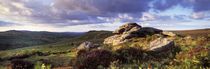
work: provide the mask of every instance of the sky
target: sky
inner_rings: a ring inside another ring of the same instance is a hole
[[[0,0],[0,31],[15,30],[20,30],[41,31],[64,32],[83,32],[91,30],[108,30],[112,31],[116,29],[120,26],[127,23],[131,22],[135,22],[144,27],[152,27],[165,30],[184,30],[197,29],[210,28],[210,0]]]

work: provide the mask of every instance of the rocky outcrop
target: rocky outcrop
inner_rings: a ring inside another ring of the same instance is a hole
[[[172,36],[170,37],[178,36],[178,34],[174,32],[164,31],[162,33],[163,35]]]
[[[104,40],[104,44],[108,44],[117,45],[123,43],[127,41],[131,38],[136,37],[145,37],[147,35],[151,35],[155,34],[160,33],[163,31],[161,30],[149,27],[143,27],[143,28],[139,25],[135,23],[127,23],[127,24],[120,26],[118,30],[117,28],[113,33],[117,34],[113,36],[111,36],[109,37]]]
[[[128,23],[126,24],[125,24],[119,27],[119,29],[116,29],[113,33],[117,34],[121,34],[125,32],[127,32],[134,27],[139,28],[140,28],[142,27],[135,23]]]
[[[172,40],[165,38],[159,38],[151,42],[150,43],[148,46],[149,51],[155,51],[156,52],[166,50],[170,50],[174,45],[174,40]]]
[[[94,43],[86,41],[86,42],[81,43],[80,46],[77,47],[77,49],[81,50],[82,49],[86,49],[93,48],[94,47]]]

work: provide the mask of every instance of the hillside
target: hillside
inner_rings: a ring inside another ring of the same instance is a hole
[[[38,46],[27,47],[16,49],[10,50],[0,51],[0,60],[4,61],[2,62],[0,62],[0,66],[3,65],[7,65],[10,60],[19,58],[20,59],[29,59],[33,61],[38,61],[38,60],[46,58],[52,60],[55,65],[59,64],[63,64],[61,63],[56,63],[58,62],[54,60],[62,60],[62,62],[64,62],[63,58],[69,58],[65,60],[70,60],[72,55],[73,57],[75,54],[73,55],[69,54],[68,52],[75,49],[79,44],[85,41],[92,41],[98,43],[102,43],[104,39],[105,38],[109,36],[114,35],[109,31],[90,31],[82,35],[63,41],[51,44],[46,45],[42,45]],[[65,56],[59,57],[60,55],[58,54],[65,54]],[[58,57],[53,59],[52,57],[56,57],[55,56]],[[54,56],[52,56],[53,54]],[[34,57],[35,56],[37,57]]]
[[[9,30],[11,31],[1,32],[0,33],[0,50],[14,49],[19,48],[27,47],[37,45],[41,45],[45,44],[54,43],[56,42],[65,40],[71,38],[75,37],[81,34],[82,33],[62,33],[50,32],[40,31],[42,32],[29,31],[25,31]]]
[[[165,52],[165,51],[157,53],[152,52],[142,51],[140,49],[140,52],[144,52],[142,57],[144,57],[147,59],[134,60],[136,59],[132,57],[136,57],[137,53],[139,50],[142,46],[146,46],[149,42],[155,39],[160,36],[152,35],[151,36],[147,36],[143,38],[134,38],[130,41],[119,45],[113,46],[112,45],[99,47],[99,51],[95,52],[96,53],[100,53],[100,49],[105,50],[111,51],[115,56],[116,58],[116,52],[119,59],[124,58],[122,59],[127,61],[125,62],[114,61],[110,64],[109,68],[140,68],[138,67],[145,68],[152,68],[150,67],[159,68],[167,68],[171,69],[171,67],[174,68],[181,68],[183,67],[178,64],[184,64],[187,66],[191,65],[192,66],[199,66],[197,65],[207,66],[201,64],[206,64],[205,60],[209,60],[207,59],[201,59],[208,57],[206,51],[207,50],[208,52],[209,41],[204,38],[200,38],[200,35],[197,36],[192,38],[175,37],[171,37],[169,38],[174,39],[175,43],[175,47],[173,48],[172,52],[168,51]],[[85,41],[90,41],[96,43],[101,43],[105,40],[104,39],[110,36],[115,35],[110,31],[90,31],[82,35],[63,41],[46,45],[44,45],[29,47],[22,48],[11,50],[0,51],[0,60],[3,62],[0,62],[0,67],[2,66],[1,65],[6,67],[10,64],[13,59],[23,59],[28,60],[34,64],[36,64],[35,68],[38,67],[42,66],[42,64],[49,64],[45,66],[49,66],[53,68],[63,68],[68,69],[77,65],[74,64],[77,63],[82,60],[78,54],[79,50],[75,50],[79,45],[80,44]],[[101,61],[106,61],[103,59],[97,58],[92,57],[94,58],[90,58],[90,60],[97,59]],[[181,34],[185,34],[187,32],[183,31],[176,31]],[[103,53],[104,57],[108,58],[109,57],[107,53]],[[86,53],[87,55],[89,51],[94,53],[94,48],[93,51],[87,49]],[[194,32],[189,32],[185,35],[189,35],[194,34]],[[198,61],[201,63],[194,64],[195,62],[193,61]],[[90,63],[93,64],[93,65],[98,62],[94,62],[94,61]],[[204,32],[200,34],[202,35],[207,33],[208,32]],[[181,54],[190,54],[185,56]],[[197,58],[190,58],[188,57],[193,57],[192,56]],[[200,56],[201,53],[204,56]],[[106,59],[107,61],[112,59]],[[91,65],[88,62],[87,65]],[[202,31],[204,30],[200,30],[198,31]],[[81,52],[84,51],[83,49]],[[189,63],[191,64],[186,64]]]
[[[179,34],[188,35],[192,36],[193,37],[197,37],[202,36],[206,37],[210,36],[210,29],[198,29],[196,30],[187,30],[177,31],[173,31],[179,33]]]

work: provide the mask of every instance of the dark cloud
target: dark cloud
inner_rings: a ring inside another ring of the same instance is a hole
[[[104,16],[122,13],[138,13],[146,11],[149,9],[150,9],[148,5],[148,3],[152,0],[55,0],[55,6],[58,7],[62,8],[62,9],[67,11],[68,12],[80,11],[81,12],[89,15],[100,16]]]
[[[195,12],[206,11],[210,10],[210,0],[195,0],[195,2],[193,4],[194,7],[193,8]]]
[[[53,0],[52,3],[47,5],[42,2],[44,1],[38,0],[14,0],[16,1],[10,0],[5,1],[7,2],[1,1],[0,2],[1,3],[6,5],[3,5],[3,6],[10,9],[11,10],[8,14],[22,17],[26,17],[27,19],[33,23],[51,24],[64,26],[73,25],[89,24],[100,23],[104,23],[108,21],[104,20],[98,19],[98,17],[114,18],[119,18],[122,20],[120,21],[126,22],[130,21],[133,19],[120,18],[119,15],[121,14],[125,14],[130,17],[136,18],[140,18],[142,14],[142,12],[147,12],[150,8],[148,4],[153,0]],[[74,22],[75,20],[79,20],[79,22]],[[17,5],[15,5],[11,3],[15,3]]]
[[[154,0],[153,4],[153,8],[158,10],[163,11],[168,9],[181,3],[179,2],[182,0]]]
[[[52,4],[44,4],[42,0],[1,0],[0,3],[0,7],[2,7],[5,9],[0,9],[0,16],[2,15],[10,17],[17,16],[17,18],[24,18],[24,22],[25,21],[32,23],[49,24],[59,27],[68,26],[80,25],[91,24],[97,24],[110,22],[123,22],[121,23],[128,22],[141,22],[140,18],[142,17],[144,12],[148,12],[151,8],[161,11],[164,11],[175,6],[179,5],[184,7],[185,8],[193,8],[195,12],[210,10],[210,4],[209,0],[52,0]],[[163,16],[155,15],[151,14],[155,17],[151,19],[148,19],[151,17],[145,16],[145,20],[171,20],[171,16]],[[174,18],[176,18],[181,20],[183,16],[178,16]],[[149,6],[149,5],[153,1],[152,5],[154,6]],[[23,20],[19,19],[20,24]],[[9,7],[9,13],[5,8],[8,9]],[[101,19],[97,17],[101,17],[103,19]],[[5,25],[1,23],[2,26]],[[8,21],[12,21],[14,20],[10,20]]]
[[[180,5],[181,6],[185,8],[193,8],[193,9],[195,12],[206,11],[210,10],[210,6],[209,8],[210,4],[210,0],[154,0],[153,4],[153,8],[157,10],[162,11],[168,10],[168,9],[173,7],[176,6]]]
[[[68,21],[69,20],[77,20],[88,21],[86,22],[82,22],[85,24],[99,23],[103,23],[107,22],[106,20],[102,20],[97,18],[97,17],[112,18],[119,18],[119,15],[122,14],[127,14],[128,16],[135,17],[141,17],[142,12],[145,12],[149,10],[150,8],[148,4],[151,0],[54,0],[54,4],[51,6],[53,9],[54,10],[53,13],[56,14],[59,19],[64,19]],[[124,18],[122,18],[121,17],[121,21],[125,22],[130,20],[128,19],[126,19],[122,20]],[[74,23],[73,22],[72,25],[82,24],[81,22],[76,24]]]
[[[50,7],[50,8],[51,9],[47,8],[52,11],[46,13],[46,11],[42,12],[47,16],[35,16],[37,17],[35,18],[39,20],[39,22],[46,23],[54,23],[57,25],[64,23],[67,24],[63,26],[73,25],[90,24],[99,23],[103,23],[107,22],[106,20],[102,20],[97,18],[98,17],[115,18],[119,18],[119,15],[122,14],[127,14],[127,16],[134,17],[141,17],[142,12],[147,12],[150,8],[148,4],[151,0],[55,0],[52,2],[54,2]],[[128,19],[121,18],[121,21],[126,22],[130,21],[132,20]],[[80,22],[71,22],[71,20],[80,20]],[[48,16],[45,14],[50,14]],[[45,9],[47,9],[46,7]],[[123,19],[125,20],[122,20]]]

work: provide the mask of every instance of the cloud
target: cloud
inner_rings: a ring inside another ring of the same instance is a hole
[[[74,28],[88,25],[93,28],[100,29],[96,26],[102,27],[106,27],[100,24],[105,24],[109,23],[113,25],[117,23],[118,25],[122,23],[133,22],[143,22],[141,23],[152,22],[158,23],[162,22],[169,23],[175,23],[170,21],[177,21],[182,22],[191,21],[187,19],[189,18],[194,19],[201,19],[210,20],[210,12],[209,14],[210,8],[207,6],[210,6],[210,0],[0,0],[0,21],[2,21],[1,26],[10,26],[13,24],[20,24],[24,25],[25,28],[29,28],[32,26],[37,26],[43,27],[48,26],[58,28],[62,28],[71,26],[71,27],[75,26]],[[184,13],[180,12],[181,11],[176,12],[177,8],[181,8],[186,8],[190,9],[191,13],[187,14],[189,10],[182,10],[187,12]],[[164,12],[162,12],[167,10],[171,10],[173,11]],[[151,10],[154,10],[159,12],[152,12],[151,12]],[[160,13],[160,12],[165,13],[167,13],[165,15]],[[177,13],[183,13],[181,14],[176,15],[178,14]],[[181,7],[176,7],[179,6]]]
[[[140,20],[145,21],[151,21],[155,20],[155,16],[151,15],[153,14],[147,13],[143,13],[142,18],[140,18]]]
[[[180,0],[154,0],[153,4],[153,8],[157,10],[164,11],[179,4],[180,2]]]
[[[20,26],[20,24],[12,23],[10,22],[0,21],[0,27],[4,27],[11,26]]]
[[[196,12],[198,13],[194,13],[190,16],[195,19],[199,19],[203,18],[205,13],[203,12]]]
[[[209,11],[210,9],[209,5],[210,7],[210,0],[195,0],[193,3],[193,8],[195,12],[205,11]]]
[[[204,19],[208,18],[208,20],[210,16],[208,15],[210,15],[209,10],[210,12],[210,6],[209,8],[210,4],[210,0],[153,0],[152,4],[152,8],[156,10],[155,11],[161,12],[164,11],[169,10],[175,7],[180,6],[184,8],[192,9],[193,13],[192,11],[191,15],[187,16],[193,19]]]
[[[165,15],[161,15],[153,14],[146,12],[145,11],[140,19],[142,21],[167,21],[172,20],[171,16]]]
[[[200,11],[202,12],[198,12],[192,13],[192,16],[191,14],[190,18],[197,19],[210,19],[210,11]]]
[[[152,1],[153,0],[54,0],[49,4],[44,4],[42,0],[1,0],[0,3],[0,7],[1,13],[0,11],[0,16],[6,16],[6,19],[7,17],[9,21],[14,21],[22,23],[26,22],[28,23],[32,23],[51,24],[57,26],[71,26],[85,24],[90,24],[105,23],[108,21],[99,19],[97,18],[100,17],[108,19],[114,18],[114,22],[119,19],[123,22],[127,22],[132,20],[133,18],[137,18],[141,17],[142,13],[143,12],[147,12],[150,8],[148,4],[148,3]],[[121,14],[125,14],[129,16],[129,18],[124,18],[120,17]],[[15,17],[20,19],[18,20],[12,20],[11,17]]]
[[[59,19],[74,20],[80,20],[84,22],[82,23],[81,21],[80,24],[90,24],[99,23],[116,22],[127,22],[133,20],[133,18],[136,18],[141,17],[142,12],[145,12],[149,10],[150,8],[148,5],[148,3],[152,0],[54,0],[54,3],[50,6],[52,7],[55,14],[59,15],[58,17]],[[74,25],[73,23],[69,23],[69,24],[73,24]],[[124,16],[125,15],[127,16]],[[101,18],[103,19],[100,19]]]
[[[181,5],[183,7],[188,8],[192,8],[195,12],[206,11],[210,10],[210,6],[209,8],[210,4],[210,0],[154,0],[153,3],[153,8],[159,10],[159,11],[163,11],[168,10],[168,9],[173,7],[176,6]]]
[[[68,12],[72,12],[77,11],[84,12],[82,13],[88,14],[92,16],[112,16],[113,14],[124,13],[137,13],[145,11],[147,11],[149,8],[148,3],[152,0],[55,0],[55,2],[54,6],[59,7]]]

